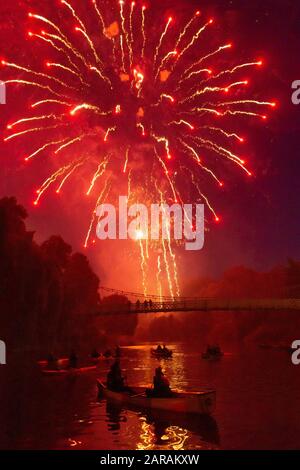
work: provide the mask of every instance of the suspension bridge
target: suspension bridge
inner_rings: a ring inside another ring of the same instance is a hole
[[[289,310],[300,311],[300,299],[243,299],[239,298],[235,299],[227,299],[187,297],[172,297],[152,295],[147,295],[139,293],[119,290],[107,287],[100,287],[103,294],[102,301],[96,315],[125,314],[142,314],[174,312],[202,312],[225,311],[284,311]]]

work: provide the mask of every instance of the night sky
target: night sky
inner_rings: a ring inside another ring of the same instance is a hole
[[[291,103],[292,82],[300,78],[300,6],[298,1],[276,0],[227,1],[223,0],[201,1],[189,0],[151,1],[151,6],[164,4],[163,10],[173,12],[174,18],[180,17],[191,5],[201,9],[206,18],[213,15],[217,24],[217,33],[222,39],[233,41],[235,58],[264,57],[264,67],[257,73],[251,73],[251,84],[260,97],[278,101],[278,106],[267,121],[245,128],[247,135],[247,157],[255,176],[247,179],[235,172],[224,190],[215,194],[214,202],[223,218],[219,225],[212,224],[207,235],[204,249],[199,253],[180,252],[181,273],[186,280],[197,276],[220,275],[225,268],[242,264],[262,271],[283,262],[289,257],[300,259],[300,225],[299,210],[300,188],[299,180],[300,172],[299,148],[300,132],[300,107]],[[0,144],[2,163],[0,177],[0,196],[13,195],[26,207],[30,215],[29,227],[37,231],[37,240],[42,240],[52,234],[59,233],[77,249],[82,249],[82,214],[85,209],[84,204],[75,198],[65,201],[64,196],[45,199],[39,208],[32,207],[32,194],[39,176],[43,171],[43,161],[30,168],[21,161],[20,154],[25,152],[24,143],[9,144]],[[1,2],[0,56],[17,58],[19,62],[27,65],[41,56],[40,48],[34,48],[24,36],[27,26],[27,14],[29,10],[43,4],[53,8],[56,4],[55,0],[32,1],[19,1]],[[118,257],[116,253],[112,255],[98,243],[95,248],[86,252],[105,284],[116,284],[116,278],[128,269],[128,261],[118,259],[119,269],[111,268],[111,256]],[[3,130],[9,121],[19,115],[29,91],[20,89],[18,93],[10,87],[7,105],[0,107],[0,125]],[[120,287],[129,288],[131,283],[128,279],[120,281]]]

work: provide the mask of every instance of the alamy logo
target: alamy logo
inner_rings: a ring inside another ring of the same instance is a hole
[[[292,89],[295,90],[292,94],[292,103],[295,105],[299,105],[300,103],[300,80],[295,80],[292,84]]]
[[[5,342],[0,340],[0,365],[6,365],[6,347]]]
[[[300,340],[296,340],[292,343],[291,348],[291,349],[296,350],[292,353],[291,360],[294,365],[299,365],[300,363]]]
[[[166,204],[151,204],[150,214],[147,206],[143,204],[134,204],[128,207],[128,198],[125,196],[120,196],[118,210],[113,204],[104,204],[97,206],[96,213],[99,219],[96,230],[97,236],[100,240],[117,240],[115,239],[126,240],[129,238],[133,240],[157,240],[161,239],[166,240],[172,239],[185,241],[185,249],[189,251],[200,250],[204,247],[204,204],[174,204],[170,206]]]
[[[0,104],[6,104],[6,86],[4,82],[0,81]]]

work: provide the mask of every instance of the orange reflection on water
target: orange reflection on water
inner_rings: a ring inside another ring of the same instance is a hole
[[[155,429],[154,425],[147,423],[147,419],[141,416],[141,428],[140,441],[137,445],[137,450],[161,450],[165,449],[176,450],[185,450],[185,444],[189,437],[189,431],[185,429],[181,428],[177,426],[170,426],[163,429]]]

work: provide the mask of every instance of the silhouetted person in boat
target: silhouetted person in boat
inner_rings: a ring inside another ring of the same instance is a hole
[[[93,349],[92,353],[91,354],[91,358],[94,359],[99,359],[100,355],[100,353],[96,350],[98,349]]]
[[[69,357],[69,368],[77,368],[78,366],[78,358],[75,352],[73,351],[72,351]]]
[[[146,299],[144,302],[144,308],[147,309],[148,309],[148,302]]]
[[[149,306],[151,310],[153,306],[153,303],[151,299],[149,301]]]
[[[156,349],[157,352],[160,353],[164,350],[163,349],[161,345],[159,344]]]
[[[107,388],[112,391],[121,392],[125,391],[128,389],[125,385],[125,379],[122,375],[122,371],[120,366],[120,362],[117,358],[114,363],[111,366],[110,370],[107,375]]]
[[[161,367],[159,367],[155,369],[155,374],[153,378],[153,389],[149,390],[149,388],[146,392],[147,395],[151,397],[161,398],[165,398],[170,397],[173,395],[171,390],[169,381],[165,375],[164,374]]]
[[[140,302],[138,299],[136,302],[136,309],[139,310],[140,308]]]

